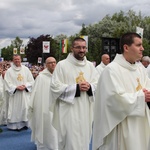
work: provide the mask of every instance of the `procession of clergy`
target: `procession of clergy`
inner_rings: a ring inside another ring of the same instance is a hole
[[[76,37],[72,42],[71,50],[66,59],[59,61],[56,66],[56,61],[54,57],[48,57],[45,61],[45,69],[34,79],[32,74],[28,67],[21,64],[21,59],[20,55],[13,55],[13,60],[10,66],[5,73],[0,75],[0,125],[7,125],[8,130],[19,132],[23,130],[31,129],[31,139],[36,145],[38,150],[89,150],[89,145],[92,138],[92,150],[150,150],[150,112],[149,108],[150,96],[150,60],[149,56],[143,56],[144,49],[142,43],[142,39],[139,34],[130,32],[124,34],[120,39],[121,54],[117,54],[110,64],[110,58],[108,54],[103,54],[101,57],[101,63],[95,67],[92,62],[88,61],[86,57],[87,48],[86,45],[86,41],[80,37]]]

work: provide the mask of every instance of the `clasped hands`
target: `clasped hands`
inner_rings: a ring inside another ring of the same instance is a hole
[[[19,87],[18,85],[16,89],[20,91],[22,91],[26,89],[26,86],[24,85],[20,85]]]
[[[145,89],[143,89],[143,91],[145,95],[145,100],[146,102],[150,102],[150,91],[149,91]]]
[[[88,91],[90,88],[90,84],[88,82],[84,81],[77,84],[79,84],[80,91]]]

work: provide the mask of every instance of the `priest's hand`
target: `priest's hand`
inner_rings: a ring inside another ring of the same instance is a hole
[[[16,88],[16,89],[20,91],[22,91],[26,89],[25,85],[21,85]]]
[[[88,82],[84,81],[82,82],[80,82],[79,85],[80,91],[88,91],[90,88],[90,84]]]
[[[150,91],[149,91],[145,89],[143,89],[143,91],[145,95],[145,100],[146,102],[150,102]]]

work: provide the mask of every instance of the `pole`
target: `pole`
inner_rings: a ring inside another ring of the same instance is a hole
[[[42,64],[44,67],[44,53],[42,53]]]

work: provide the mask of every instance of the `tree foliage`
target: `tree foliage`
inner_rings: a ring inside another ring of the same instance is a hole
[[[86,28],[88,33],[89,39],[89,46],[92,50],[89,54],[91,59],[95,58],[96,62],[98,63],[100,62],[100,58],[97,56],[100,56],[102,53],[102,46],[101,41],[102,43],[102,37],[120,38],[122,34],[126,33],[127,32],[136,32],[136,26],[138,26],[142,28],[144,28],[143,43],[144,49],[145,47],[144,55],[149,55],[150,57],[150,17],[143,17],[140,11],[137,15],[134,11],[130,10],[126,13],[125,14],[122,10],[118,13],[116,13],[111,16],[107,15],[100,21],[99,22],[92,25],[90,25]]]
[[[7,61],[10,60],[12,60],[13,52],[13,48],[11,44],[9,47],[8,45],[5,49],[5,46],[2,50],[2,53],[1,54],[5,61],[6,59]]]
[[[23,40],[22,40],[18,37],[16,37],[15,40],[11,41],[11,44],[13,47],[18,49],[22,46]]]
[[[74,35],[69,36],[68,38],[67,36],[62,34],[58,35],[54,38],[49,35],[42,35],[37,38],[31,37],[26,47],[26,56],[29,62],[32,63],[37,63],[38,56],[39,57],[44,57],[44,61],[48,56],[53,56],[55,57],[57,61],[64,59],[70,51],[70,46],[73,39],[77,36],[83,35],[87,35],[88,37],[88,49],[87,56],[90,61],[96,61],[98,65],[100,61],[100,57],[102,53],[102,37],[113,38],[120,38],[123,33],[128,32],[136,32],[136,26],[138,26],[144,29],[143,41],[143,45],[145,49],[144,54],[145,55],[149,55],[150,57],[150,16],[142,16],[141,12],[137,13],[132,10],[130,10],[126,13],[122,11],[115,13],[111,16],[110,15],[106,15],[102,20],[98,22],[87,26],[83,23],[80,31]],[[23,41],[18,38],[20,37],[16,37],[15,41],[12,41],[11,45],[6,48],[5,47],[2,51],[2,55],[8,59],[11,57],[7,57],[12,53],[12,49],[15,47],[20,47]],[[68,53],[64,54],[61,52],[60,47],[60,41],[67,38],[69,42],[68,45]],[[51,53],[42,55],[42,42],[45,41],[50,41],[50,52]]]
[[[22,40],[18,37],[15,38],[15,39],[11,41],[11,45],[6,47],[7,48],[3,48],[2,50],[2,54],[1,54],[5,61],[6,60],[12,60],[13,53],[13,49],[16,48],[17,48],[17,54],[20,54],[20,50],[19,52],[21,45],[22,47],[23,40]]]

